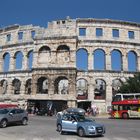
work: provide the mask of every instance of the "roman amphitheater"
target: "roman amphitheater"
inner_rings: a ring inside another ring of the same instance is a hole
[[[124,82],[126,78],[133,76],[133,74],[140,71],[140,45],[140,24],[131,22],[103,19],[86,18],[84,19],[80,18],[72,19],[68,17],[64,20],[61,20],[49,22],[47,27],[48,28],[30,25],[25,25],[21,26],[16,24],[11,26],[5,27],[0,29],[0,103],[8,103],[17,104],[23,107],[27,106],[30,107],[35,106],[39,108],[47,107],[49,106],[59,112],[65,105],[71,107],[77,106],[86,109],[90,106],[95,105],[98,107],[100,112],[106,112],[108,107],[111,105],[112,97],[118,90],[122,82]]]

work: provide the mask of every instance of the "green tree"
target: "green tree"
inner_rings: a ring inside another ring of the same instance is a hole
[[[140,93],[140,73],[136,74],[135,73],[134,77],[130,77],[125,81],[127,82],[122,83],[122,84],[118,92],[123,93]]]

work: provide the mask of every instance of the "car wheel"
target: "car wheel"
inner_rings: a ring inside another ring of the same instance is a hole
[[[8,122],[6,122],[8,121],[4,119],[4,121],[3,119],[0,123],[0,127],[2,128],[5,128],[6,127]]]
[[[83,128],[79,128],[78,131],[78,135],[81,137],[85,136],[85,133]]]
[[[62,127],[59,123],[57,126],[57,131],[61,134],[63,134]]]
[[[28,120],[26,119],[28,118],[23,118],[22,121],[22,125],[27,125]]]
[[[123,119],[128,119],[129,117],[128,113],[123,113],[122,116]]]

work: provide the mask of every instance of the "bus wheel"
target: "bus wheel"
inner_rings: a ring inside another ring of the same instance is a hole
[[[129,117],[128,113],[123,113],[122,116],[123,119],[128,119]]]

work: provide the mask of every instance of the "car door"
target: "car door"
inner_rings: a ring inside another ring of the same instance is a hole
[[[16,122],[17,120],[17,113],[16,109],[13,109],[9,112],[8,117],[9,122]]]
[[[25,112],[21,109],[17,109],[16,112],[17,121],[21,121],[23,117],[23,112]]]
[[[62,130],[65,131],[72,132],[76,132],[77,130],[77,122],[73,120],[71,116],[69,115],[65,115],[62,119]]]

